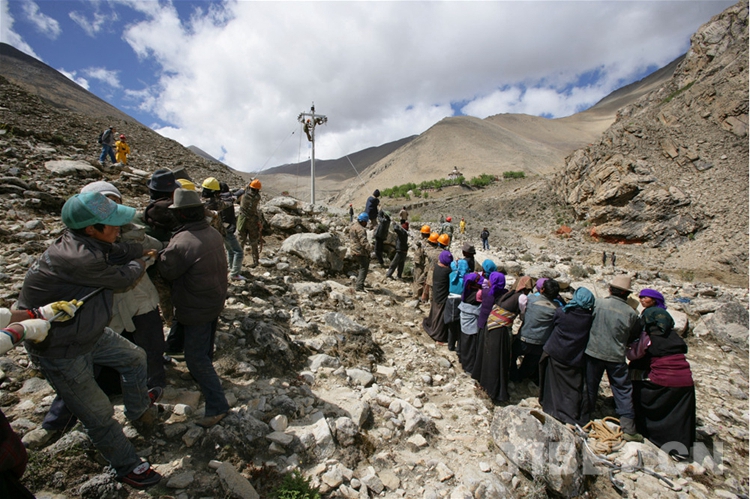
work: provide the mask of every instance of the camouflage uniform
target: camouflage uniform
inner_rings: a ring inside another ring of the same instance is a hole
[[[257,266],[259,259],[259,246],[262,233],[262,215],[259,208],[261,197],[259,191],[254,189],[247,189],[241,198],[240,203],[240,212],[237,223],[238,238],[243,249],[247,243],[250,245],[253,262],[253,266]]]
[[[372,245],[368,242],[366,229],[356,220],[349,228],[349,236],[351,244],[351,252],[355,257],[359,264],[359,269],[355,287],[355,291],[364,291],[364,284],[369,268],[370,254],[372,250]]]
[[[439,255],[444,250],[436,245],[429,244],[425,251],[426,259],[426,274],[423,289],[423,294],[425,297],[425,301],[429,300],[430,290],[431,290],[434,271],[434,268],[438,261]]]

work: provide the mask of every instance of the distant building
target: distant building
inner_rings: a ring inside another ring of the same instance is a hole
[[[454,166],[454,168],[452,172],[448,175],[448,179],[451,180],[455,180],[464,175],[460,172],[458,170],[456,166]]]

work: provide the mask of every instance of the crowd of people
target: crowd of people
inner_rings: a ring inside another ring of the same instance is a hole
[[[463,258],[455,258],[446,244],[434,243],[428,237],[426,254],[427,276],[423,284],[422,299],[430,297],[430,309],[422,324],[423,329],[432,339],[456,352],[461,365],[495,403],[508,403],[510,399],[509,383],[528,380],[538,387],[540,403],[544,411],[564,423],[585,426],[596,409],[601,379],[606,371],[624,441],[642,441],[645,436],[678,461],[690,457],[695,436],[695,392],[690,368],[686,358],[687,345],[674,328],[674,321],[667,311],[664,297],[654,289],[642,289],[639,294],[642,314],[627,300],[632,293],[630,277],[618,274],[609,284],[609,296],[597,299],[589,289],[582,287],[575,290],[567,303],[560,295],[560,285],[556,280],[522,275],[508,289],[505,276],[489,258],[475,269],[473,246],[463,246]],[[520,320],[520,327],[513,333],[515,320]]]
[[[205,412],[194,422],[208,429],[225,417],[230,409],[213,362],[214,341],[220,314],[224,306],[229,280],[246,280],[241,273],[244,244],[250,245],[254,267],[258,262],[263,220],[259,205],[261,184],[256,178],[246,188],[234,191],[211,176],[202,182],[200,190],[184,171],[156,170],[149,180],[150,201],[142,214],[124,204],[125,198],[114,184],[103,181],[91,182],[64,203],[60,217],[67,230],[32,264],[23,282],[14,311],[0,309],[2,354],[22,341],[30,357],[57,393],[42,426],[50,434],[70,428],[79,420],[99,452],[108,461],[117,479],[136,488],[148,488],[162,479],[149,463],[140,458],[115,417],[109,394],[122,393],[126,417],[137,430],[148,433],[158,419],[156,406],[167,384],[165,353],[181,353],[205,400]],[[23,472],[25,453],[13,451],[13,466],[0,468],[0,490],[23,490],[17,480]],[[15,446],[12,432],[8,433],[3,416],[0,420],[0,439],[6,439],[11,449]],[[234,217],[235,204],[239,204],[239,221]],[[165,341],[164,324],[170,329]]]
[[[476,249],[467,242],[461,248],[461,256],[454,256],[450,247],[453,234],[452,216],[441,216],[435,231],[428,225],[422,226],[411,250],[414,297],[431,306],[421,325],[430,338],[457,354],[460,364],[495,403],[508,403],[510,399],[509,384],[528,380],[539,388],[538,397],[544,411],[564,423],[585,426],[596,411],[601,379],[606,371],[624,441],[641,441],[646,437],[669,453],[676,461],[690,457],[695,437],[695,392],[690,368],[686,358],[687,345],[673,327],[674,322],[666,309],[664,297],[656,290],[644,289],[638,294],[643,312],[639,315],[632,299],[631,278],[618,274],[609,284],[609,295],[598,299],[585,286],[572,291],[572,298],[567,302],[560,294],[560,284],[554,279],[519,276],[508,289],[506,278],[491,259],[485,259],[479,267],[475,261]],[[373,246],[368,243],[366,228],[371,220],[375,239],[374,255],[383,266],[382,242],[387,237],[390,215],[379,207],[379,193],[376,189],[350,231],[354,255],[358,258],[360,268],[355,288],[363,292]],[[403,261],[407,253],[408,213],[405,206],[401,211],[399,224],[393,223],[392,227],[397,236],[396,252],[385,277],[392,278],[394,271],[401,278]],[[483,250],[489,250],[489,230],[485,227],[479,236]],[[462,217],[458,234],[465,234],[466,221]],[[611,252],[609,258],[614,268],[616,256]],[[521,323],[514,335],[515,320]]]

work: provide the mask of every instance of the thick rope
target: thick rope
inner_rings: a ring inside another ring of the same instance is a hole
[[[625,442],[622,438],[623,433],[619,426],[620,423],[618,419],[613,417],[606,417],[601,420],[593,420],[584,426],[583,430],[587,435],[590,440],[589,444],[591,448],[595,453],[605,455],[615,452],[622,448]],[[617,429],[613,430],[607,424],[607,420],[617,424]]]

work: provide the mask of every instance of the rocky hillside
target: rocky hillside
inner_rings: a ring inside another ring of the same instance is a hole
[[[575,212],[576,218],[589,224],[592,235],[611,242],[640,243],[668,248],[690,243],[704,248],[695,265],[747,275],[748,253],[748,3],[743,1],[712,19],[693,35],[689,52],[668,81],[663,86],[620,110],[614,123],[595,144],[579,150],[567,158],[565,168],[551,182],[553,189]]]

